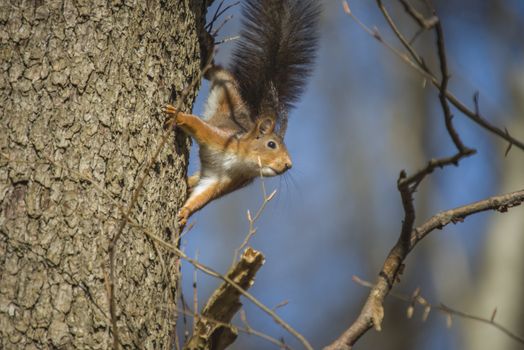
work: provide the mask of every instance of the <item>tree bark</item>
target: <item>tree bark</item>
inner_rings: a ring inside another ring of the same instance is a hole
[[[110,347],[112,332],[108,308],[108,245],[146,165],[159,142],[164,120],[160,107],[179,95],[200,70],[200,53],[198,36],[204,24],[206,1],[163,1],[41,0],[27,1],[13,0],[0,3],[0,349],[64,348],[97,349]],[[173,310],[178,272],[176,258],[159,249],[138,230],[128,225],[117,244],[115,290],[118,326],[121,343],[125,348],[169,349],[174,320]],[[175,215],[186,195],[185,174],[188,155],[188,138],[177,132],[175,142],[162,150],[154,167],[149,172],[131,218],[157,235],[171,241],[175,239]],[[195,92],[190,91],[185,108],[192,103]]]

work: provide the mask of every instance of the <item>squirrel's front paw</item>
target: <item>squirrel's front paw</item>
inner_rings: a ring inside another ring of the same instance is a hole
[[[164,109],[164,112],[169,115],[165,122],[164,126],[165,128],[170,127],[172,127],[176,125],[176,118],[179,113],[174,106],[168,104]]]
[[[185,226],[190,215],[190,211],[188,208],[184,207],[182,208],[181,208],[177,215],[177,219],[179,227],[182,228]]]
[[[164,108],[164,112],[171,115],[176,115],[177,113],[177,111],[175,107],[169,104]]]

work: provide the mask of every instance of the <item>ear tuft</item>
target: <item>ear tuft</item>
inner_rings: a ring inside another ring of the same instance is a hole
[[[273,132],[274,131],[275,123],[273,119],[269,118],[263,118],[258,122],[257,127],[258,133],[261,135],[267,135]]]

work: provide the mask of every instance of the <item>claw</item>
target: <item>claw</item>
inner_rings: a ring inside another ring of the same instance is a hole
[[[164,112],[169,115],[164,124],[164,128],[172,127],[175,126],[176,122],[176,117],[178,113],[174,106],[168,104],[164,109]]]
[[[169,104],[165,107],[164,112],[168,114],[175,115],[177,114],[177,111],[175,107]]]
[[[177,215],[177,219],[179,227],[184,227],[186,224],[190,214],[190,212],[188,208],[182,207],[184,208],[181,208]]]

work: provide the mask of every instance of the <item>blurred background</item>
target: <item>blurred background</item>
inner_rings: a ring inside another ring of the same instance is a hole
[[[436,90],[418,74],[365,32],[343,12],[339,1],[325,0],[321,25],[321,36],[316,67],[305,94],[291,114],[286,142],[294,161],[294,168],[282,177],[264,180],[268,191],[277,190],[277,196],[270,203],[256,225],[258,231],[250,245],[266,254],[266,262],[258,274],[251,292],[270,308],[286,302],[277,312],[318,349],[333,341],[356,317],[369,290],[351,281],[354,275],[373,282],[385,257],[399,235],[403,214],[396,181],[402,168],[410,172],[422,167],[429,159],[454,154],[455,150],[446,132]],[[394,290],[409,295],[418,287],[429,303],[446,305],[471,314],[489,318],[494,308],[498,309],[496,320],[522,336],[524,332],[524,206],[505,213],[485,213],[468,218],[464,223],[433,232],[409,256],[401,283]],[[481,113],[495,125],[507,128],[514,137],[524,141],[524,2],[520,0],[485,0],[434,1],[444,27],[451,77],[450,90],[473,109],[473,94],[479,90]],[[459,166],[436,171],[423,183],[415,197],[418,225],[439,211],[524,187],[524,152],[515,148],[505,157],[506,144],[453,109],[455,125],[466,146],[477,149],[478,154],[461,162]],[[446,327],[446,316],[434,309],[426,322],[422,322],[422,308],[416,308],[412,320],[405,317],[408,304],[388,296],[382,333],[370,331],[358,343],[358,349],[523,349],[522,345],[490,326],[454,317],[451,329]],[[248,233],[247,209],[254,213],[262,202],[261,184],[258,179],[253,185],[212,203],[191,218],[196,226],[183,238],[183,247],[187,254],[223,273],[227,271],[235,251]],[[400,47],[373,1],[353,0],[349,3],[355,15],[369,27],[376,27],[387,41]],[[244,305],[250,327],[284,340],[294,348],[301,348],[295,339],[249,302],[245,300]],[[409,39],[416,31],[416,26],[395,1],[384,1],[394,19]],[[437,64],[434,33],[419,36],[414,45],[432,67]],[[241,334],[232,349],[271,349],[273,345],[259,338]],[[198,272],[198,296],[201,306],[220,282]],[[239,34],[240,6],[236,6],[227,14],[234,16],[221,31],[218,40]],[[193,266],[184,263],[182,284],[186,301],[192,305]],[[226,66],[234,41],[220,45],[217,62]],[[196,115],[202,113],[208,87],[205,82],[193,110]],[[195,144],[192,151],[190,173],[199,168]],[[424,10],[424,1],[413,0],[412,4]],[[213,14],[219,1],[208,12]]]

